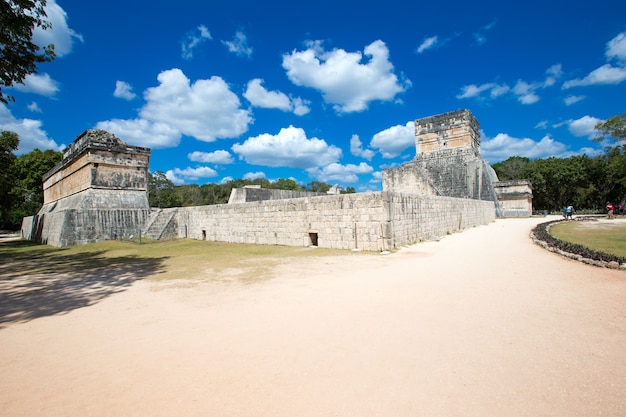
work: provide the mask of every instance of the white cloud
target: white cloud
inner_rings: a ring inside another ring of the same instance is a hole
[[[544,158],[552,156],[561,157],[568,155],[566,145],[562,143],[555,141],[548,135],[544,136],[539,142],[533,140],[529,138],[515,138],[504,133],[499,133],[493,139],[485,138],[481,139],[481,153],[484,159],[492,163],[505,160],[512,156],[517,156],[526,157],[531,159]]]
[[[213,39],[207,27],[203,25],[199,25],[195,30],[188,33],[185,38],[181,43],[181,54],[184,59],[189,59],[193,58],[193,54],[196,47],[207,41]]]
[[[124,99],[129,101],[135,98],[136,94],[132,90],[132,86],[126,82],[117,80],[116,85],[113,95],[115,97]]]
[[[36,148],[42,150],[53,149],[51,150],[62,151],[66,145],[59,145],[52,139],[48,137],[45,131],[41,129],[43,123],[39,120],[29,119],[16,119],[10,111],[5,105],[0,105],[0,131],[11,131],[17,133],[20,139],[19,146],[16,152],[18,155],[30,152]]]
[[[581,137],[587,137],[591,138],[595,137],[597,132],[594,128],[597,123],[602,122],[602,120],[591,116],[586,115],[578,119],[569,121],[568,129],[574,136]]]
[[[83,41],[82,35],[69,28],[67,21],[68,21],[67,13],[57,4],[55,0],[48,0],[45,9],[47,16],[47,20],[51,23],[52,27],[46,30],[36,27],[33,31],[33,43],[41,47],[46,46],[53,43],[55,47],[55,53],[58,58],[68,54],[72,51],[74,40]]]
[[[161,85],[145,90],[144,97],[147,102],[140,112],[140,117],[156,122],[165,123],[177,129],[184,134],[206,142],[211,142],[219,138],[231,138],[238,137],[248,129],[248,124],[252,122],[249,111],[240,108],[240,100],[229,88],[222,78],[214,76],[209,79],[198,80],[192,84],[180,69],[171,69],[160,73],[157,78]]]
[[[229,52],[233,53],[240,57],[245,57],[250,58],[253,52],[252,48],[248,44],[246,35],[241,31],[237,31],[234,36],[232,41],[221,41],[228,48]]]
[[[581,79],[575,79],[564,82],[562,89],[568,89],[574,87],[597,85],[614,85],[620,83],[626,79],[626,33],[622,32],[612,39],[607,43],[605,53],[607,60],[616,59],[618,63],[617,67],[608,63],[592,71],[585,77]]]
[[[344,165],[337,163],[332,163],[326,166],[321,169],[317,168],[308,169],[307,172],[314,177],[323,182],[337,181],[345,183],[353,183],[358,182],[358,174],[368,174],[374,171],[372,167],[364,162],[362,162],[358,165],[350,164]]]
[[[205,163],[212,163],[218,165],[230,164],[233,163],[233,159],[231,155],[228,151],[222,150],[218,150],[211,153],[205,152],[195,151],[188,154],[188,157],[191,161]]]
[[[352,155],[363,158],[369,161],[376,153],[370,149],[363,149],[361,140],[358,135],[354,134],[351,138],[350,143],[350,151]]]
[[[234,178],[231,176],[225,176],[227,177],[223,177],[219,182],[219,184],[225,184],[231,181],[233,181]]]
[[[414,121],[410,121],[403,125],[396,125],[375,134],[370,143],[370,147],[378,149],[384,158],[395,158],[408,148],[415,147],[415,125]]]
[[[31,112],[42,113],[42,111],[38,104],[35,102],[31,102],[27,107]]]
[[[607,43],[606,50],[605,54],[608,59],[614,58],[622,62],[626,62],[626,32],[622,32],[614,38]]]
[[[290,81],[296,85],[313,88],[321,92],[326,103],[332,104],[336,112],[357,112],[365,110],[371,101],[392,101],[397,94],[405,91],[411,83],[407,81],[402,85],[393,71],[393,66],[389,61],[389,52],[384,42],[378,40],[365,47],[364,54],[337,49],[327,52],[323,49],[320,41],[311,42],[308,49],[303,51],[293,51],[289,54],[284,54],[282,64]],[[370,57],[369,62],[361,63],[363,55]]]
[[[213,169],[209,167],[202,167],[192,168],[188,167],[184,169],[176,168],[166,171],[165,176],[173,183],[177,185],[183,184],[187,181],[196,181],[201,178],[212,178],[217,176],[217,172]]]
[[[372,173],[372,178],[370,181],[370,183],[377,183],[382,182],[382,171],[376,171]]]
[[[310,110],[309,103],[299,98],[291,99],[285,94],[279,91],[268,91],[262,86],[263,80],[257,78],[248,82],[246,91],[244,92],[244,96],[254,107],[269,108],[275,108],[284,111],[292,112],[297,115],[302,115],[307,114]]]
[[[59,90],[59,84],[46,73],[41,74],[30,74],[26,75],[22,84],[14,84],[12,88],[25,93],[32,93],[49,97],[54,97]]]
[[[518,80],[512,91],[517,97],[519,102],[523,104],[532,104],[539,101],[539,97],[534,93],[536,87],[521,80]]]
[[[106,121],[101,121],[96,124],[96,128],[105,130],[115,135],[127,143],[133,145],[154,148],[165,148],[177,146],[180,141],[181,135],[180,131],[165,123],[153,122],[143,119],[122,120],[117,119]]]
[[[500,96],[506,93],[510,90],[510,87],[505,84],[490,83],[486,83],[479,86],[475,84],[467,85],[461,88],[462,92],[456,96],[459,99],[479,97],[483,92],[488,92],[488,95],[493,98]]]
[[[115,134],[122,139],[135,145],[158,148],[171,147],[178,144],[182,135],[190,136],[202,141],[211,142],[221,138],[234,138],[244,133],[252,121],[249,110],[241,109],[239,98],[229,88],[222,78],[215,76],[208,79],[198,80],[192,84],[179,68],[160,72],[157,78],[160,83],[157,87],[148,88],[143,94],[146,104],[139,110],[139,118],[130,120],[121,120],[117,119],[99,122],[98,126]]]
[[[615,67],[609,64],[606,64],[594,70],[585,77],[581,79],[577,79],[566,81],[563,85],[562,89],[567,89],[578,86],[601,85],[609,85],[618,84],[625,80],[626,80],[626,68],[622,67]]]
[[[416,53],[420,54],[427,50],[435,48],[438,44],[438,38],[437,36],[433,36],[431,37],[425,38],[416,50]]]
[[[558,78],[562,76],[561,64],[554,64],[545,71],[546,76],[543,81],[528,82],[520,79],[516,83],[512,89],[507,84],[487,83],[480,85],[472,84],[461,87],[461,93],[456,96],[459,99],[476,98],[480,100],[485,100],[487,95],[490,99],[494,99],[508,93],[512,93],[521,104],[533,104],[540,100],[540,98],[536,91],[553,86]]]
[[[293,113],[298,116],[301,116],[309,113],[310,111],[310,107],[311,103],[309,100],[305,100],[300,98],[292,98],[293,109]]]
[[[585,99],[585,96],[570,95],[566,97],[565,96],[564,103],[568,106],[569,106],[576,103],[581,101]]]
[[[259,171],[257,172],[249,172],[245,174],[244,173],[243,179],[250,180],[252,180],[262,178],[266,178],[266,174],[263,172]]]
[[[342,152],[340,148],[328,144],[323,139],[313,138],[308,139],[303,129],[290,126],[286,128],[282,128],[277,135],[265,134],[249,138],[242,144],[238,143],[232,146],[232,150],[248,163],[256,165],[275,167],[288,167],[308,169],[320,166],[324,166],[337,161],[341,156]]]

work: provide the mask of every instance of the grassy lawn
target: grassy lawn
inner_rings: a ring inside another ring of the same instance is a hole
[[[550,228],[550,234],[561,240],[582,245],[586,247],[594,250],[612,254],[626,258],[626,222],[620,221],[571,221],[561,223],[554,225]]]
[[[271,268],[283,262],[297,262],[298,258],[340,255],[347,256],[367,256],[367,253],[317,248],[239,244],[202,241],[187,239],[178,239],[167,241],[149,241],[142,244],[126,241],[110,241],[64,248],[56,248],[23,240],[0,243],[0,276],[15,274],[45,274],[53,272],[61,273],[91,270],[101,268],[109,269],[120,268],[127,269],[132,267],[142,271],[145,278],[160,280],[166,279],[217,276],[223,271],[236,271],[239,281],[252,282],[264,279],[271,272]]]

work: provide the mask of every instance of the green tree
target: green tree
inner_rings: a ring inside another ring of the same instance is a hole
[[[37,213],[43,204],[43,175],[51,169],[62,160],[62,153],[57,151],[51,150],[42,151],[37,148],[31,152],[18,157],[14,166],[15,170],[16,180],[11,191],[11,197],[13,202],[10,214],[11,223],[15,226],[19,226],[23,217],[33,215]]]
[[[594,140],[599,142],[611,137],[616,143],[626,142],[626,113],[622,113],[611,117],[604,122],[600,122],[595,125],[595,130],[599,132]]]
[[[281,178],[271,184],[271,188],[275,189],[288,190],[297,191],[301,191],[301,187],[294,181],[296,180],[290,179]]]
[[[7,104],[11,101],[15,101],[14,97],[3,92],[2,87],[9,87],[22,83],[28,74],[37,73],[37,63],[52,61],[55,57],[54,45],[50,44],[42,49],[31,41],[35,26],[44,29],[49,29],[51,25],[47,18],[45,10],[46,0],[0,0],[0,102]]]
[[[312,181],[307,184],[306,189],[307,191],[325,193],[332,187],[330,184],[322,182],[316,181]]]
[[[504,161],[493,164],[492,167],[495,171],[500,181],[515,180],[526,179],[523,176],[524,168],[530,163],[530,159],[525,157],[513,156]]]
[[[0,228],[3,229],[11,228],[11,224],[9,215],[13,201],[11,197],[11,191],[15,184],[16,179],[15,170],[15,165],[17,158],[13,152],[19,147],[19,137],[16,133],[8,131],[2,131],[0,134]]]
[[[148,193],[149,205],[152,207],[165,208],[182,206],[182,202],[180,198],[176,193],[174,189],[174,185],[166,176],[162,171],[158,171],[154,174],[148,173]]]

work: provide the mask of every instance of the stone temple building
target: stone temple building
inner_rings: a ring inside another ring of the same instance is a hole
[[[388,250],[488,223],[501,216],[530,216],[532,212],[532,188],[528,181],[499,182],[495,172],[480,155],[479,123],[467,109],[415,120],[416,157],[398,168],[383,170],[383,191],[351,194],[321,194],[247,188],[233,190],[228,204],[164,209],[149,208],[147,196],[147,177],[150,149],[127,145],[106,131],[89,130],[80,135],[65,151],[62,162],[44,176],[44,205],[37,215],[25,218],[22,227],[22,237],[56,246],[67,246],[140,235],[151,239],[187,238],[238,243],[308,246],[376,251]]]

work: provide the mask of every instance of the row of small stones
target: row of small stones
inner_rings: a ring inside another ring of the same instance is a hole
[[[614,269],[626,270],[626,263],[620,263],[616,261],[610,261],[610,262],[586,258],[581,255],[570,253],[557,248],[551,246],[546,242],[537,238],[532,231],[530,234],[531,239],[537,244],[550,251],[571,259],[595,266],[607,268]]]

